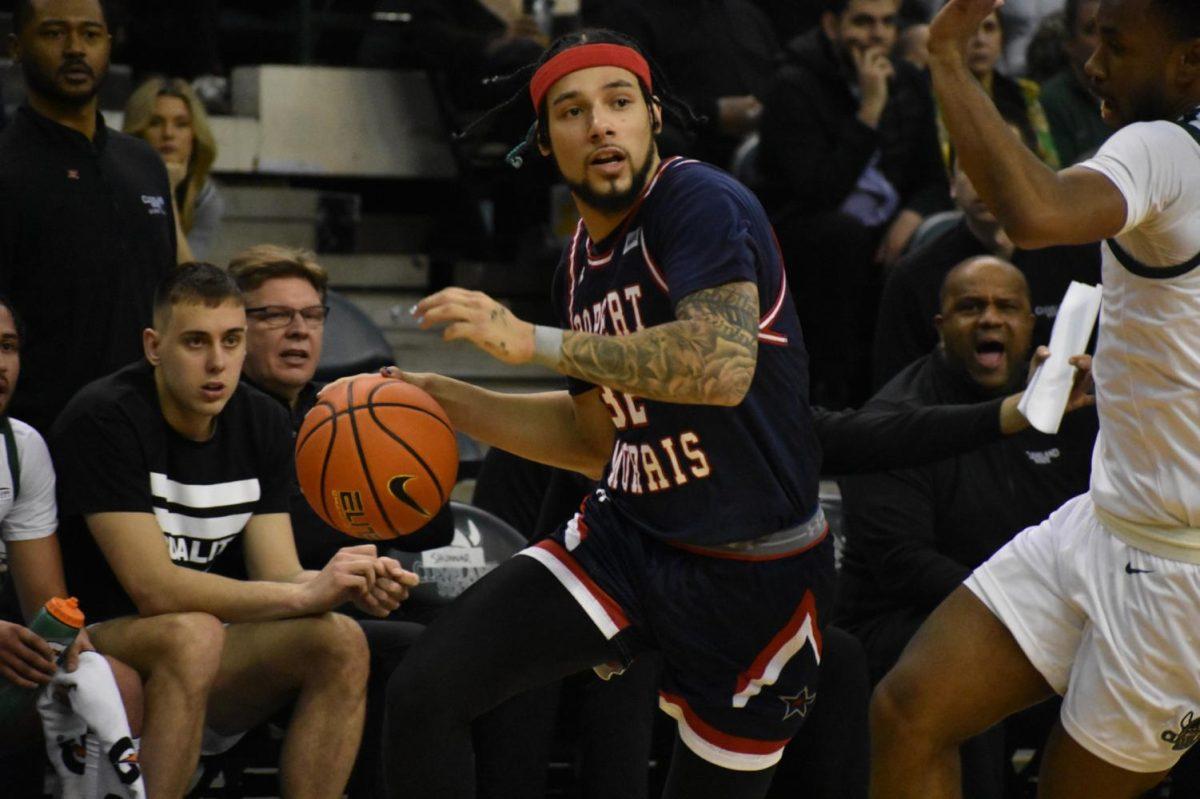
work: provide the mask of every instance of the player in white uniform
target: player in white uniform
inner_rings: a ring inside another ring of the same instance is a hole
[[[1065,695],[1060,720],[1045,749],[1038,795],[1045,797],[1135,797],[1156,785],[1200,733],[1200,160],[1200,3],[1195,0],[1102,0],[1098,17],[1101,43],[1086,67],[1108,123],[1120,129],[1091,161],[1056,173],[1045,167],[1009,134],[1003,121],[965,66],[963,51],[977,24],[999,4],[993,0],[950,0],[931,26],[931,72],[961,165],[1017,245],[1027,248],[1103,240],[1103,310],[1094,368],[1101,425],[1089,493],[1071,500],[1040,525],[1023,532],[979,569],[930,618],[877,691],[872,703],[873,797],[957,797],[961,790],[957,756],[958,743],[1055,692]]]
[[[56,531],[58,523],[55,496],[55,476],[46,444],[39,433],[27,424],[15,419],[2,419],[18,382],[20,363],[20,342],[14,315],[5,300],[0,299],[0,425],[7,423],[12,428],[0,445],[0,539],[6,552],[9,578],[13,581],[22,614],[27,619],[33,616],[46,601],[55,596],[67,596]],[[27,688],[48,683],[56,672],[55,653],[46,642],[22,625],[0,619],[0,685],[10,681]],[[91,648],[85,632],[81,632],[70,652],[70,670],[74,668],[78,650]]]

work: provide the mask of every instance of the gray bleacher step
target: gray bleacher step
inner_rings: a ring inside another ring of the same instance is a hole
[[[273,186],[236,186],[222,185],[220,189],[225,205],[220,234],[214,242],[209,258],[213,263],[224,265],[236,254],[247,247],[265,243],[310,250],[316,247],[319,191]]]
[[[362,212],[355,233],[356,249],[361,252],[394,252],[409,253],[420,252],[426,249],[438,223],[437,214],[427,213]]]
[[[547,275],[535,269],[508,262],[494,262],[460,261],[453,266],[453,284],[470,288],[494,295],[503,296],[529,295],[548,296],[550,290]]]
[[[374,289],[390,292],[405,290],[424,292],[429,282],[429,260],[423,254],[320,254],[319,261],[328,273],[331,287],[349,294],[355,290]]]
[[[386,332],[390,330],[417,330],[419,326],[417,320],[411,315],[410,310],[426,293],[424,289],[396,291],[375,291],[355,287],[339,289],[339,293],[358,307],[380,328]]]
[[[340,290],[339,293],[358,307],[380,328],[386,332],[395,329],[418,330],[418,323],[409,313],[409,309],[425,295],[424,290],[408,291],[373,291],[354,288]]]
[[[274,186],[240,186],[222,185],[220,190],[225,203],[224,218],[316,219],[320,194],[319,190]]]

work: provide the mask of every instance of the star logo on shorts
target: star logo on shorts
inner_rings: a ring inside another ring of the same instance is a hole
[[[816,699],[816,692],[811,692],[806,686],[793,696],[782,695],[778,697],[785,706],[783,720],[786,721],[797,714],[802,720],[806,717]]]

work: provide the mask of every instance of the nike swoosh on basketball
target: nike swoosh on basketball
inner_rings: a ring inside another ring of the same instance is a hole
[[[427,511],[407,492],[406,485],[414,477],[409,475],[401,475],[391,478],[388,484],[388,488],[391,494],[398,500],[412,508],[422,515],[428,518],[432,515]]]
[[[1154,570],[1142,569],[1133,567],[1128,561],[1125,567],[1125,572],[1130,575],[1137,574],[1154,573]]]

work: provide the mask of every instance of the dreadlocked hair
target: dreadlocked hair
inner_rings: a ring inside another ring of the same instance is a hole
[[[645,53],[634,39],[612,30],[596,28],[589,28],[563,35],[553,42],[537,61],[508,74],[489,77],[484,80],[484,84],[511,84],[519,81],[521,85],[508,99],[486,111],[462,130],[454,134],[455,140],[464,138],[528,96],[529,81],[540,67],[563,51],[587,44],[614,44],[632,48],[646,59],[656,91],[653,95],[639,79],[638,83],[647,107],[657,103],[680,123],[688,133],[708,122],[706,118],[696,114],[687,103],[673,94],[670,82],[652,57]],[[530,127],[523,140],[510,150],[504,160],[513,167],[518,169],[523,165],[526,153],[537,149],[538,145],[549,147],[547,103],[544,99],[541,107],[535,110],[538,119]]]

